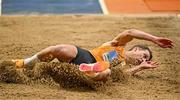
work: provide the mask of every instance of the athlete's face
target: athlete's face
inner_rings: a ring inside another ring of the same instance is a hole
[[[129,61],[126,61],[134,65],[138,65],[142,63],[144,61],[146,61],[150,59],[150,54],[148,50],[142,50],[141,48],[137,47],[134,48],[130,51],[129,52],[127,55],[127,60]]]

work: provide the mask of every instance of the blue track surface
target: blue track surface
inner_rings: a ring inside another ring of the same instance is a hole
[[[102,12],[100,5],[98,1],[99,0],[3,0],[2,5],[2,14],[21,14],[79,14],[77,13],[84,14],[101,14]]]

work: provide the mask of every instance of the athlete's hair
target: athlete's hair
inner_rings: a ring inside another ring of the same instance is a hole
[[[129,49],[129,51],[133,50],[136,46],[137,47],[141,49],[142,50],[148,50],[149,54],[150,54],[150,58],[147,60],[150,61],[151,60],[153,56],[152,57],[152,52],[147,46],[143,45],[134,45],[133,47]]]

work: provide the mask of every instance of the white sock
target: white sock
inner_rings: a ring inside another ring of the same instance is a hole
[[[24,65],[28,65],[32,63],[32,62],[39,61],[38,56],[37,58],[37,54],[35,54],[35,55],[29,58],[26,58],[24,61]]]

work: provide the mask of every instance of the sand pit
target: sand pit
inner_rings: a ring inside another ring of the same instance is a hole
[[[8,83],[26,83],[27,79],[21,72],[20,70],[16,70],[13,63],[10,61],[1,61],[0,64],[0,81]]]
[[[52,85],[59,84],[60,87],[68,89],[76,89],[102,91],[106,90],[106,87],[110,86],[112,83],[113,82],[124,82],[128,78],[119,67],[113,67],[112,70],[112,74],[107,80],[103,81],[95,81],[91,78],[85,75],[83,72],[79,71],[78,66],[73,64],[57,62],[52,62],[48,63],[44,62],[35,64],[34,68],[30,70],[28,69],[16,69],[11,61],[2,61],[0,65],[0,73],[1,71],[0,77],[0,81],[8,83],[14,83],[29,84],[33,84],[37,83],[42,84],[47,84]]]
[[[180,93],[180,70],[179,66],[180,58],[180,38],[179,40],[180,34],[180,19],[176,17],[131,18],[116,16],[96,16],[71,15],[67,16],[1,16],[0,19],[0,87],[0,99],[59,99],[66,100],[68,99],[77,100],[81,99],[86,100],[92,99],[96,100],[111,99],[119,100],[130,99],[134,100],[145,99],[153,99],[178,100]],[[127,45],[127,50],[135,44],[146,44],[153,50],[153,60],[157,61],[161,64],[157,69],[149,70],[138,73],[135,77],[130,77],[121,70],[129,67],[127,66],[123,67],[119,66],[112,67],[112,74],[106,82],[94,82],[86,77],[85,75],[78,70],[76,65],[55,62],[47,63],[37,63],[33,69],[24,70],[16,70],[8,60],[19,58],[25,58],[31,56],[42,49],[48,47],[46,46],[61,44],[74,44],[86,49],[92,49],[110,40],[120,32],[131,28],[135,28],[160,36],[167,37],[173,40],[175,45],[174,49],[162,49],[152,43],[144,41],[134,40]]]

